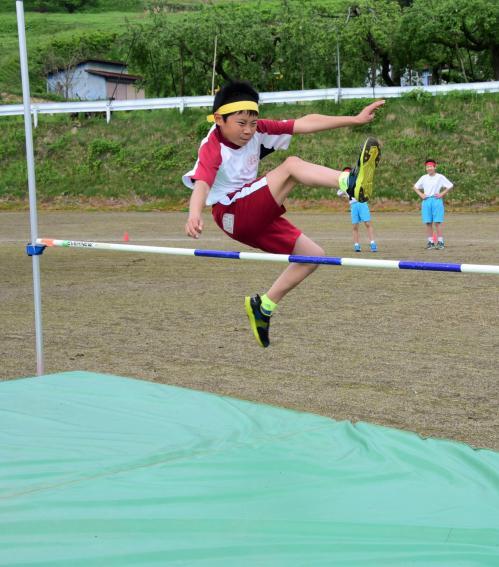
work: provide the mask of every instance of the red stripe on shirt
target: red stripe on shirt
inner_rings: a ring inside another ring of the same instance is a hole
[[[294,120],[275,120],[259,119],[257,122],[257,131],[271,135],[280,135],[285,134],[292,135],[294,127]]]
[[[194,173],[191,177],[192,181],[199,180],[205,181],[210,187],[212,186],[222,161],[220,142],[217,135],[216,136],[217,128],[214,131],[210,133],[205,143],[202,144],[199,150],[198,161]]]

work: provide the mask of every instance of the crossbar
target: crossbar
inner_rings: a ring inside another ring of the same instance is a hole
[[[95,250],[147,253],[187,256],[207,257],[211,258],[296,263],[319,264],[350,267],[434,271],[466,273],[494,274],[499,276],[499,265],[462,264],[393,260],[382,260],[332,257],[274,254],[268,253],[246,252],[181,248],[96,242],[42,238],[38,238],[35,243],[49,247],[77,248]]]

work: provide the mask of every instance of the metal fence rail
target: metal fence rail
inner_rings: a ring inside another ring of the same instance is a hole
[[[292,103],[325,100],[353,99],[360,98],[395,98],[416,89],[435,95],[447,93],[453,91],[473,91],[477,93],[499,93],[499,81],[474,83],[461,83],[420,87],[375,87],[331,89],[322,89],[260,93],[261,103]],[[39,114],[79,113],[84,112],[101,112],[106,114],[107,122],[111,120],[111,112],[136,110],[179,109],[181,113],[186,107],[211,107],[213,100],[213,96],[198,96],[192,97],[150,98],[135,100],[112,100],[68,102],[31,103],[31,110],[36,128]],[[24,108],[21,103],[10,105],[0,105],[0,116],[24,115]]]

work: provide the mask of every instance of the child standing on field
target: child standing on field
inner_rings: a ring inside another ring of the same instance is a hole
[[[284,203],[288,195],[297,184],[342,188],[357,199],[368,198],[372,193],[374,172],[380,158],[380,150],[378,141],[370,137],[364,142],[357,165],[351,172],[343,172],[304,161],[297,157],[289,157],[280,165],[263,176],[258,177],[258,167],[261,159],[275,150],[288,148],[292,135],[313,133],[336,128],[366,124],[374,120],[375,112],[385,101],[377,101],[367,106],[356,116],[331,116],[312,114],[293,120],[263,120],[259,118],[259,95],[248,82],[232,82],[222,88],[214,97],[213,112],[207,119],[215,123],[201,143],[194,168],[183,176],[183,183],[192,190],[185,232],[190,237],[199,238],[203,229],[202,211],[206,205],[211,206],[214,221],[228,236],[242,243],[271,253],[316,256],[326,255],[323,249],[282,216],[285,212]],[[291,263],[263,295],[256,294],[245,298],[245,308],[254,336],[261,347],[269,346],[270,319],[279,301],[317,268],[317,264]]]
[[[426,225],[427,249],[443,249],[445,245],[443,236],[442,225],[444,218],[444,196],[453,188],[453,184],[443,175],[436,172],[437,164],[434,159],[426,159],[425,164],[426,174],[420,177],[414,186],[414,190],[422,200],[421,210],[422,214],[422,222]],[[437,235],[437,241],[436,246],[433,240],[434,230]]]
[[[340,189],[336,192],[338,196],[343,196],[349,199],[353,233],[354,252],[361,252],[361,248],[359,240],[359,226],[360,222],[364,222],[370,242],[370,248],[371,252],[377,252],[378,248],[374,238],[374,234],[369,206],[367,200],[362,202],[358,201],[353,197],[350,197],[346,191]],[[342,170],[345,172],[350,172],[351,168],[347,167]]]

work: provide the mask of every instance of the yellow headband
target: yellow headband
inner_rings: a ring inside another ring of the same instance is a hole
[[[240,101],[236,102],[230,103],[220,106],[215,112],[215,113],[208,116],[207,117],[208,122],[215,122],[214,114],[216,113],[222,115],[228,114],[239,111],[245,111],[245,110],[258,112],[259,108],[257,103],[253,101]]]

